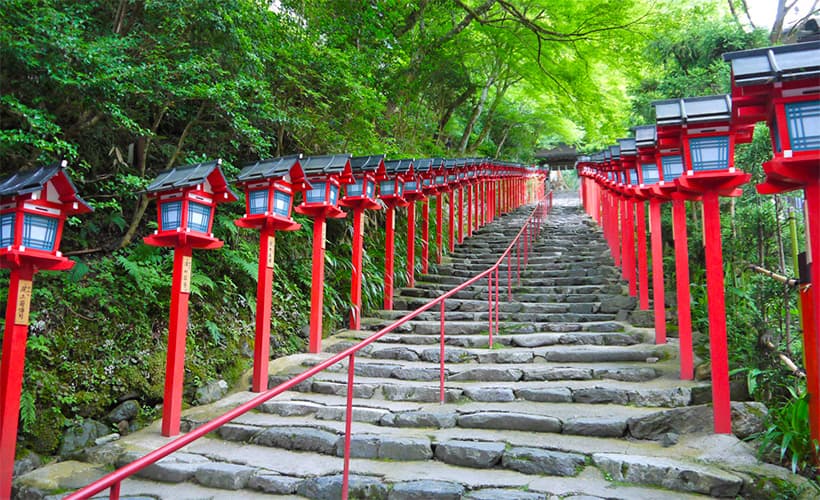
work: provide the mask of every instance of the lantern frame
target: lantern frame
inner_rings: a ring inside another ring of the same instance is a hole
[[[69,216],[90,212],[92,208],[78,196],[76,188],[66,173],[67,161],[63,160],[61,162],[27,171],[18,172],[0,181],[0,267],[14,268],[27,263],[38,269],[47,270],[65,270],[73,267],[73,261],[63,257],[59,249],[65,220]],[[39,245],[31,244],[43,242]]]
[[[364,209],[377,210],[383,207],[378,203],[377,184],[376,176],[378,171],[383,168],[385,155],[371,155],[367,156],[352,157],[350,161],[351,165],[352,182],[348,183],[345,187],[345,191],[338,203],[342,206],[352,208],[356,208],[360,207]]]
[[[305,157],[300,162],[307,181],[311,188],[305,190],[302,203],[293,209],[298,213],[314,217],[321,215],[331,218],[343,218],[347,214],[338,207],[340,201],[342,186],[354,182],[350,162],[352,155],[348,154],[336,154]]]
[[[258,161],[244,166],[236,181],[245,193],[246,201],[245,217],[235,220],[236,225],[243,228],[258,229],[265,227],[275,230],[295,230],[302,227],[291,218],[296,194],[310,188],[300,164],[301,154]],[[254,200],[261,198],[264,202],[260,209],[254,205]]]
[[[212,249],[221,247],[223,242],[214,237],[212,232],[216,206],[221,203],[237,201],[237,197],[230,189],[221,169],[222,159],[177,167],[161,172],[146,189],[145,194],[157,200],[157,217],[158,229],[151,235],[144,238],[145,243],[154,246],[188,246],[192,248]],[[176,213],[178,217],[168,218]],[[174,223],[169,225],[165,221]]]

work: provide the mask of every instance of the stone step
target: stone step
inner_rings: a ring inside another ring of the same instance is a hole
[[[533,278],[522,276],[520,280],[516,279],[515,273],[510,280],[515,280],[517,286],[541,287],[552,286],[577,286],[600,285],[609,285],[619,283],[620,281],[619,276],[603,277],[599,276],[581,277]],[[478,273],[473,273],[465,272],[463,277],[451,275],[426,275],[419,277],[420,284],[436,284],[453,285],[453,287],[460,285]],[[506,271],[502,271],[499,275],[501,287],[506,287],[507,280]]]
[[[523,500],[562,498],[599,498],[631,500],[656,500],[660,493],[665,500],[693,500],[706,497],[693,492],[711,485],[716,493],[742,490],[734,487],[736,477],[727,474],[721,475],[711,467],[680,460],[667,464],[680,472],[679,477],[670,479],[661,489],[625,483],[613,483],[593,462],[594,452],[566,452],[531,446],[527,441],[499,452],[496,442],[450,438],[436,442],[432,459],[398,463],[390,460],[366,458],[351,458],[350,497],[391,500],[460,498],[478,500],[490,499]],[[121,494],[128,497],[173,498],[255,499],[274,494],[282,498],[336,499],[340,497],[342,461],[341,457],[222,440],[206,439],[190,445],[185,453],[178,453],[142,471],[138,477],[123,482]],[[636,463],[642,458],[649,462],[654,455],[634,455],[596,439],[596,446],[603,449],[598,455],[603,467],[607,466],[608,453]],[[128,454],[120,454],[117,464],[151,451],[146,448],[138,449]],[[356,452],[366,453],[371,449],[357,442]],[[392,454],[397,448],[386,442],[385,453]],[[540,474],[539,471],[554,471],[558,474]],[[686,485],[687,479],[698,486]],[[577,463],[581,456],[585,463]]]
[[[612,321],[560,322],[507,322],[499,323],[499,333],[503,335],[543,333],[549,332],[558,333],[581,332],[614,333],[624,331],[624,323]],[[489,321],[453,321],[445,324],[445,336],[471,335],[489,332]],[[413,333],[417,335],[440,335],[441,326],[439,321],[429,321],[411,320],[394,329],[398,333]],[[393,321],[370,317],[362,319],[362,329],[376,331],[390,325]]]
[[[503,323],[509,323],[526,322],[530,323],[585,322],[599,322],[612,321],[616,319],[616,314],[595,313],[563,312],[511,312],[501,311],[499,306],[498,320]],[[466,322],[489,321],[489,312],[449,311],[445,311],[445,321],[449,323],[466,321]],[[393,310],[381,310],[373,311],[371,317],[394,321],[406,316],[410,311],[397,308]],[[440,312],[428,310],[417,315],[412,321],[440,321]],[[483,303],[485,311],[489,307],[488,303]],[[480,301],[475,301],[477,306]],[[495,321],[495,311],[493,317]]]

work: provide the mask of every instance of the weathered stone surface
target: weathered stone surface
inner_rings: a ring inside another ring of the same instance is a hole
[[[445,348],[445,356],[444,354],[445,363],[462,363],[471,360],[473,356],[467,351],[463,349],[451,348]],[[420,356],[422,360],[433,363],[440,363],[440,349],[426,349],[421,352]]]
[[[419,427],[448,428],[455,427],[457,416],[456,412],[448,412],[442,411],[440,412],[421,410],[419,411],[411,411],[394,414],[389,414],[382,418],[381,424],[386,426],[407,427]]]
[[[24,454],[25,456],[17,460],[15,460],[13,468],[13,476],[18,477],[39,467],[42,465],[42,460],[39,455],[30,451]]]
[[[602,387],[594,387],[592,388],[581,388],[573,391],[573,400],[578,403],[593,404],[606,404],[611,403],[624,405],[629,402],[628,393],[622,390]]]
[[[621,437],[626,432],[627,424],[625,419],[613,417],[581,417],[563,421],[563,434],[569,434],[602,437]]]
[[[226,395],[228,390],[228,383],[224,380],[219,380],[210,382],[196,389],[195,398],[198,404],[202,405],[211,403],[220,399]]]
[[[415,361],[419,360],[419,355],[414,350],[404,347],[389,347],[391,348],[375,349],[369,354],[376,359],[391,359],[409,361]]]
[[[329,394],[343,396],[347,395],[347,384],[345,383],[326,381],[315,381],[312,385],[312,391],[322,394]],[[378,385],[374,384],[355,383],[353,387],[353,394],[355,398],[362,398],[367,399],[372,398],[375,391]]]
[[[352,419],[357,422],[378,423],[389,411],[382,409],[375,408],[357,407],[353,406]],[[338,421],[345,420],[346,416],[346,407],[337,406],[320,408],[316,413],[316,419],[321,420],[334,420]]]
[[[543,402],[572,402],[572,391],[568,388],[562,388],[528,389],[519,389],[515,390],[516,397],[530,401]]]
[[[529,370],[524,373],[523,379],[529,381],[543,381],[566,380],[588,380],[592,379],[592,370],[587,368],[565,367],[550,367],[548,368],[540,368]]]
[[[687,388],[678,387],[680,388],[662,389],[644,389],[637,391],[629,392],[629,401],[636,406],[647,407],[677,407],[690,405],[691,399],[691,391]]]
[[[491,468],[500,462],[503,453],[505,449],[505,443],[452,440],[443,442],[437,444],[435,451],[435,455],[437,459],[443,462],[454,465],[476,468]]]
[[[603,369],[595,369],[592,375],[596,378],[607,379],[631,382],[641,382],[651,380],[658,377],[658,372],[653,368],[607,368]]]
[[[471,500],[543,500],[546,498],[544,494],[539,493],[508,489],[482,489],[466,493],[464,498]]]
[[[359,376],[382,378],[390,378],[395,370],[401,368],[401,365],[395,364],[367,363],[357,363],[354,368],[355,374]]]
[[[635,298],[627,295],[611,295],[602,299],[601,302],[600,312],[605,313],[615,313],[623,309],[631,310],[635,309],[637,303]]]
[[[440,376],[440,370],[437,368],[420,368],[413,367],[409,368],[400,368],[393,370],[392,377],[403,380],[415,380],[424,381],[439,380]]]
[[[384,385],[382,388],[385,399],[391,400],[402,401],[433,402],[439,401],[440,396],[438,387],[420,387],[405,385]],[[463,391],[456,389],[445,389],[445,402],[452,402],[458,399],[461,395]]]
[[[464,492],[464,487],[459,484],[451,482],[428,480],[403,482],[395,484],[388,497],[389,500],[459,500],[462,496]]]
[[[304,480],[298,485],[297,494],[313,500],[337,500],[341,498],[343,477],[340,475],[317,477]],[[388,488],[378,479],[365,476],[349,475],[349,498],[355,498],[381,500],[388,498]]]
[[[380,441],[379,436],[365,435],[358,435],[354,434],[351,438],[350,443],[350,456],[353,458],[367,458],[369,459],[378,458],[378,453]],[[336,456],[344,457],[344,439],[338,439],[337,445]]]
[[[311,451],[327,454],[331,454],[335,453],[336,443],[339,438],[336,434],[322,430],[309,427],[273,427],[265,430],[254,437],[251,442],[259,445],[282,448],[290,450]]]
[[[701,405],[694,407],[687,407],[665,410],[639,417],[629,418],[628,423],[629,433],[636,439],[658,439],[667,432],[673,432],[679,434],[684,434],[696,432],[705,432],[712,427],[712,410]]]
[[[260,427],[241,424],[228,423],[219,428],[217,432],[222,439],[237,442],[250,442],[254,436],[262,431]]]
[[[64,456],[69,456],[87,447],[95,445],[94,441],[100,437],[106,435],[110,432],[107,426],[93,419],[84,419],[81,423],[70,428],[64,435],[59,451],[59,455]]]
[[[255,469],[245,466],[226,463],[212,463],[203,465],[197,468],[194,477],[198,483],[208,487],[231,490],[243,489],[247,484]]]
[[[297,374],[295,373],[291,375],[270,375],[268,378],[268,387],[272,388],[290,380],[290,379]],[[310,392],[312,387],[313,379],[306,379],[290,389],[290,390],[298,392]]]
[[[293,416],[304,416],[314,413],[319,409],[323,408],[323,405],[310,402],[288,401],[274,401],[276,400],[263,403],[259,408],[261,411],[286,417]]]
[[[432,458],[433,454],[431,444],[429,440],[425,438],[404,438],[384,436],[380,438],[378,457],[384,459],[389,459],[402,461],[425,460]]]
[[[744,439],[756,433],[762,432],[765,428],[768,411],[767,407],[763,403],[755,402],[731,402],[732,431],[738,438]]]
[[[477,368],[460,371],[449,376],[449,380],[458,381],[505,382],[512,382],[520,380],[523,375],[523,371],[519,369],[485,368]]]
[[[247,485],[248,488],[268,493],[285,495],[295,493],[299,484],[302,482],[302,479],[270,473],[262,473],[260,472],[250,478]]]
[[[562,335],[550,333],[542,333],[540,334],[516,335],[512,337],[512,344],[521,347],[538,347],[554,345],[559,343]]]
[[[596,466],[608,473],[617,481],[623,481],[632,483],[654,485],[679,491],[700,493],[716,497],[735,497],[739,492],[743,483],[742,479],[735,475],[716,468],[702,465],[689,464],[671,459],[659,457],[651,457],[601,453],[593,455],[593,460]]]
[[[535,448],[517,447],[506,451],[502,458],[502,466],[526,474],[541,474],[557,476],[575,476],[585,464],[585,457],[579,454],[559,452]]]
[[[506,402],[513,401],[515,397],[512,389],[489,387],[485,387],[483,388],[470,388],[464,390],[464,395],[472,400],[482,402]]]
[[[121,403],[106,415],[105,419],[110,423],[115,424],[121,421],[134,419],[139,413],[140,407],[138,402],[134,400],[128,400]]]
[[[211,463],[207,458],[200,455],[178,452],[140,470],[136,475],[143,478],[164,482],[177,483],[190,480],[194,475],[197,469],[201,466]],[[127,453],[118,460],[118,465],[121,466],[139,458],[142,454]]]
[[[497,364],[520,363],[530,363],[533,358],[533,353],[529,351],[500,350],[486,353],[478,353],[478,362],[482,364]]]
[[[478,412],[458,416],[458,426],[468,428],[501,429],[516,430],[538,432],[561,432],[561,421],[555,418],[543,416],[518,413],[500,412]]]

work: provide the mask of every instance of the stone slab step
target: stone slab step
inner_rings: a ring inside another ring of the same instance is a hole
[[[544,313],[500,312],[500,306],[498,318],[500,322],[508,322],[512,323],[519,322],[537,323],[552,322],[597,322],[612,321],[616,319],[616,314],[607,313],[549,312]],[[484,303],[485,312],[457,311],[445,311],[445,320],[447,323],[465,321],[471,322],[476,321],[487,321],[490,313],[486,312],[488,304]],[[396,321],[411,312],[397,307],[393,310],[373,310],[372,317]],[[425,311],[416,316],[413,321],[440,321],[440,311]]]
[[[556,333],[583,332],[610,333],[621,332],[626,328],[623,323],[612,321],[567,322],[563,321],[545,322],[516,322],[507,321],[499,323],[499,334],[522,334],[551,332]],[[449,336],[466,335],[471,335],[488,332],[490,324],[486,321],[453,321],[445,323],[445,335]],[[440,321],[431,321],[411,320],[395,328],[395,332],[406,333],[413,333],[417,335],[440,335],[441,329]],[[361,327],[366,330],[378,331],[390,325],[393,321],[376,318],[363,318]]]

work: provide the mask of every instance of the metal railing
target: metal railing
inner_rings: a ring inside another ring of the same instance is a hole
[[[75,500],[86,499],[110,487],[109,499],[118,500],[122,481],[229,422],[256,408],[267,401],[338,363],[348,360],[348,371],[345,424],[342,499],[347,499],[350,467],[350,450],[355,369],[355,355],[362,349],[436,305],[440,306],[440,402],[445,403],[445,302],[449,298],[486,277],[488,285],[489,335],[489,348],[493,347],[493,334],[499,331],[499,273],[501,265],[506,258],[508,301],[512,299],[512,253],[515,246],[517,283],[520,283],[521,260],[526,268],[531,247],[541,230],[542,225],[552,206],[551,190],[537,205],[530,214],[515,237],[494,264],[487,269],[385,327],[353,346],[331,357],[289,380],[274,387],[218,417],[198,427],[64,498],[64,500]]]

